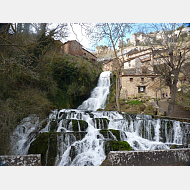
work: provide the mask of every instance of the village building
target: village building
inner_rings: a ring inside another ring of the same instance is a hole
[[[161,96],[160,75],[154,73],[153,70],[152,63],[153,59],[152,54],[152,50],[149,48],[136,52],[138,51],[133,51],[134,53],[128,52],[130,53],[124,56],[126,61],[122,70],[122,74],[120,75],[121,83],[122,88],[121,89],[120,99],[125,99],[128,97],[148,96],[152,98],[157,98],[155,97],[161,98]]]
[[[152,98],[162,98],[164,94],[170,97],[170,90],[168,86],[166,86],[165,81],[161,77],[161,75],[155,73],[154,70],[157,65],[162,65],[165,61],[168,56],[168,50],[163,48],[154,50],[150,47],[142,47],[136,45],[141,44],[145,44],[148,38],[142,33],[137,34],[132,34],[130,42],[136,47],[132,47],[134,48],[128,47],[123,50],[119,47],[122,47],[122,42],[123,41],[119,40],[118,45],[118,49],[119,51],[117,55],[119,59],[120,59],[122,63],[124,58],[124,63],[120,77],[121,87],[120,98],[125,99],[129,97],[148,96]],[[112,71],[117,70],[117,63],[115,58],[108,59],[103,61],[103,71]],[[148,40],[161,40],[166,41],[166,34],[163,30],[159,32],[157,32],[146,34],[153,38]],[[179,91],[181,87],[181,84],[185,82],[187,77],[186,77],[181,74],[178,81],[177,86]],[[190,34],[189,30],[190,29],[186,27],[180,32]],[[179,30],[174,31],[174,37],[180,34]],[[168,35],[170,39],[173,35]]]
[[[117,66],[116,59],[115,58],[111,58],[113,59],[104,60],[102,64],[102,67],[103,71],[111,71],[111,72],[117,69],[116,66]]]
[[[160,83],[161,82],[160,75],[154,73],[152,65],[154,62],[153,57],[152,48],[133,48],[133,49],[126,51],[125,50],[121,56],[121,53],[118,54],[119,58],[120,59],[124,58],[125,62],[120,75],[121,87],[120,97],[121,99],[125,99],[128,97],[148,96],[152,98],[157,98],[155,97],[161,98],[162,93]],[[117,59],[113,58],[104,62],[103,63],[103,70],[106,71],[113,71],[117,69],[117,65],[116,60]],[[169,95],[169,90],[168,93]]]
[[[160,75],[155,74],[147,73],[147,70],[144,74],[143,70],[146,71],[143,69],[141,67],[140,73],[138,69],[134,68],[132,69],[125,69],[123,70],[121,76],[120,74],[121,83],[122,89],[121,87],[120,97],[121,99],[125,99],[128,97],[132,97],[132,98],[140,96],[148,96],[152,98],[157,98],[155,97],[161,98],[160,78]]]
[[[81,44],[75,40],[71,40],[73,41],[68,41],[63,44],[62,47],[63,52],[66,53],[70,54],[74,56],[78,55],[79,56],[83,56],[87,58],[93,62],[96,63],[97,61],[97,57],[90,52],[83,48]]]

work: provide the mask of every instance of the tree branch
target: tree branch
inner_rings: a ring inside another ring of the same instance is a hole
[[[40,61],[38,60],[34,60],[31,56],[27,54],[25,50],[23,49],[18,45],[14,44],[10,41],[1,36],[0,37],[0,38],[9,43],[10,43],[10,45],[17,47],[19,49],[24,52],[26,56],[30,58],[31,60],[36,61]]]

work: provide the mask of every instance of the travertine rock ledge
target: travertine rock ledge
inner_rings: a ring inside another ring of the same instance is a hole
[[[190,165],[190,148],[185,148],[183,149],[176,149],[164,150],[144,151],[112,151],[107,155],[106,159],[102,162],[101,166],[169,166],[186,165]]]
[[[39,154],[31,154],[29,155],[6,155],[0,156],[0,166],[41,166],[41,155]]]

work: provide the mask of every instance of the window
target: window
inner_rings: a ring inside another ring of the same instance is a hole
[[[83,54],[86,56],[86,53]]]
[[[145,93],[145,86],[139,86],[138,89],[138,93]]]
[[[154,81],[154,77],[150,78],[153,80],[151,81]]]
[[[144,78],[141,78],[141,81],[144,81]]]
[[[133,78],[130,78],[130,82],[133,82]]]

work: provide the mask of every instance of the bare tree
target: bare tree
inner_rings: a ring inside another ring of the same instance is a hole
[[[153,64],[155,71],[161,75],[165,81],[166,85],[170,88],[171,98],[169,102],[168,111],[168,116],[172,116],[175,104],[175,99],[177,90],[177,86],[179,75],[181,71],[182,66],[187,62],[188,62],[188,54],[190,50],[190,41],[188,41],[187,37],[186,39],[184,34],[186,33],[184,28],[185,28],[183,24],[169,23],[158,23],[160,24],[155,24],[147,25],[146,29],[149,29],[157,31],[150,35],[151,34],[146,31],[146,35],[149,46],[151,46],[153,50],[154,60]]]
[[[125,62],[123,56],[122,57],[122,59],[119,59],[117,48],[118,41],[121,40],[121,43],[123,40],[123,39],[128,32],[130,31],[131,27],[132,24],[124,23],[99,23],[94,25],[93,29],[91,29],[90,36],[91,34],[91,39],[96,42],[102,40],[106,41],[108,46],[112,46],[114,51],[116,62],[114,66],[115,66],[116,70],[115,72],[116,76],[116,103],[117,109],[119,112],[121,111],[119,99],[120,99],[120,93],[121,87],[120,78],[121,70]],[[123,44],[122,42],[120,47],[121,51],[121,54],[122,56]]]

